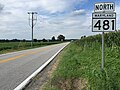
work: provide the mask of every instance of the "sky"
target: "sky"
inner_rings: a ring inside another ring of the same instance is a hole
[[[120,0],[0,0],[0,39],[31,39],[31,22],[29,26],[29,17],[28,12],[33,12],[33,11],[38,13],[38,14],[34,16],[37,17],[37,21],[34,27],[34,39],[44,39],[42,38],[51,39],[53,35],[54,36],[56,37],[61,34],[65,36],[68,39],[79,39],[81,36],[86,35],[86,36],[98,34],[99,33],[94,32],[93,33],[91,29],[92,23],[92,13],[94,10],[94,4],[98,2],[115,2],[115,11],[117,14],[117,25],[116,23],[117,29],[120,29],[120,24],[119,26],[120,18]]]

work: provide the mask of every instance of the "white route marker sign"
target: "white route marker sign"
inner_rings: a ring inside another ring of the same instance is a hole
[[[115,31],[116,29],[116,13],[93,13],[92,16],[92,25],[93,23],[92,27],[92,31],[95,32],[104,32],[102,31],[106,32]]]
[[[116,13],[114,12],[115,8],[115,4],[113,3],[96,3],[95,6],[94,13],[92,15],[92,31],[95,32],[109,32],[117,30],[116,29]]]

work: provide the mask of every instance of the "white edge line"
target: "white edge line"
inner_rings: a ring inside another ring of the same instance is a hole
[[[67,44],[63,47],[55,54],[46,62],[39,68],[32,74],[19,85],[13,90],[22,90],[30,81],[33,77],[34,77],[46,67],[58,54],[66,47],[69,43]]]

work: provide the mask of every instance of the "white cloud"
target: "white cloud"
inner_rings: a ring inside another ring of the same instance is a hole
[[[3,10],[4,6],[3,4],[0,4],[0,12]]]
[[[68,8],[67,2],[64,1],[66,0],[51,0],[53,1],[49,0],[40,0],[40,4],[41,8],[43,8],[45,10],[49,11],[51,13],[62,12],[67,8]]]
[[[116,11],[115,9],[116,15],[116,19],[117,25],[117,29],[120,29],[120,24],[119,26],[120,18],[120,11],[119,13],[120,9],[120,4],[117,4],[116,7]]]
[[[71,16],[77,16],[86,14],[86,11],[83,9],[79,9],[81,10],[76,10],[71,13]]]
[[[31,29],[28,24],[28,17],[27,12],[30,11],[37,11],[38,13],[38,20],[36,25],[34,28],[34,38],[40,39],[45,38],[51,38],[53,35],[57,37],[57,35],[62,34],[63,34],[68,38],[80,38],[81,35],[88,35],[93,34],[90,27],[91,25],[91,18],[92,12],[84,9],[75,9],[75,5],[82,4],[88,0],[85,0],[44,0],[1,0],[1,2],[4,6],[4,7],[0,15],[0,38],[6,38],[13,39],[11,38],[26,39],[31,39]],[[118,9],[119,11],[119,8]]]
[[[47,35],[49,34],[50,36],[55,35],[62,34],[66,35],[67,38],[80,38],[81,35],[85,35],[86,33],[90,34],[94,34],[92,33],[91,32],[91,27],[90,29],[91,23],[91,17],[90,13],[91,14],[90,12],[82,14],[80,14],[84,12],[83,11],[85,12],[85,10],[79,10],[71,12],[70,12],[66,14],[63,15],[65,16],[54,17],[48,18],[43,22],[41,23],[39,27],[41,28],[39,29],[43,31],[41,32],[45,34],[43,35]],[[76,12],[79,13],[76,11],[80,11],[79,16],[78,14],[72,15]]]

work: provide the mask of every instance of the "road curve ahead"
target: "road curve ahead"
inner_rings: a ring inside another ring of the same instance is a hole
[[[62,48],[69,43],[63,43],[61,44],[52,45],[44,47],[43,47],[32,49],[20,51],[11,53],[5,54],[0,55],[0,90],[14,90],[14,88],[18,86],[20,84],[29,76],[36,70],[46,62],[56,53]]]

